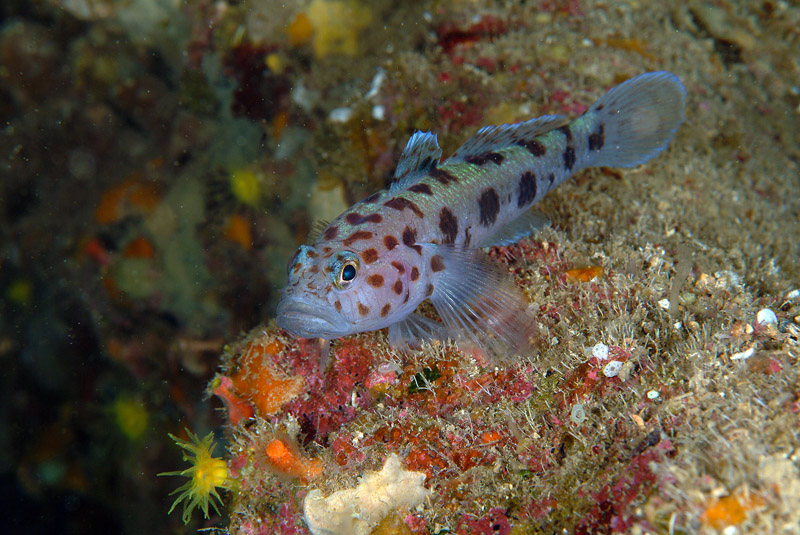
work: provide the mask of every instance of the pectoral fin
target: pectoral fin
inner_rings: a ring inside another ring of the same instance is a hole
[[[449,246],[437,246],[437,253],[441,258],[445,268],[437,273],[431,300],[449,333],[458,340],[465,339],[485,349],[492,357],[501,358],[510,354],[521,355],[529,354],[532,350],[531,341],[535,331],[535,320],[528,311],[528,303],[508,272],[493,262],[480,250],[464,250]]]
[[[419,349],[422,342],[430,342],[434,340],[442,340],[447,338],[447,331],[443,325],[420,314],[412,313],[403,320],[389,326],[389,344],[396,349],[403,351],[410,349]]]

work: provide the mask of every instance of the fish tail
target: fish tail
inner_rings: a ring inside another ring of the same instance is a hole
[[[686,90],[677,76],[668,71],[646,73],[635,77],[612,89],[602,97],[588,110],[587,114],[595,113],[595,124],[600,127],[595,142],[600,148],[591,165],[613,167],[632,167],[642,164],[663,151],[674,136],[677,129],[684,120]]]

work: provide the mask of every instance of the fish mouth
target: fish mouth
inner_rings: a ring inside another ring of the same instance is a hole
[[[277,308],[277,324],[281,328],[300,338],[320,338],[331,339],[349,334],[340,316],[322,307],[313,305],[300,300],[283,298]]]

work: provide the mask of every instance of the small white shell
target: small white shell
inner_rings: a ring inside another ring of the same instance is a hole
[[[582,424],[586,419],[586,412],[584,406],[581,404],[575,404],[572,408],[570,416],[571,421],[576,424]]]
[[[351,118],[353,114],[353,110],[351,108],[343,107],[332,109],[328,117],[331,122],[338,123],[347,123]]]
[[[747,359],[752,356],[755,352],[755,347],[751,347],[745,351],[736,353],[731,356],[731,360],[742,360]]]
[[[766,324],[777,324],[777,317],[774,312],[767,308],[765,308],[758,311],[757,316],[757,323]]]
[[[664,310],[669,310],[670,306],[670,302],[669,299],[665,298],[658,301],[658,306]]]
[[[611,361],[603,367],[603,374],[607,377],[611,378],[617,376],[622,368],[623,363],[619,361]]]
[[[609,351],[609,347],[605,344],[600,342],[593,346],[591,352],[592,352],[592,356],[596,358],[601,361],[608,359]]]
[[[660,394],[657,390],[651,390],[647,392],[647,397],[652,400],[659,398]]]

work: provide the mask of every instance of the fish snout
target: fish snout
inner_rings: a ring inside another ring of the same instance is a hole
[[[350,334],[346,324],[341,316],[333,310],[325,306],[309,303],[299,299],[284,296],[277,307],[277,325],[297,337],[304,338],[321,338],[330,339]]]

